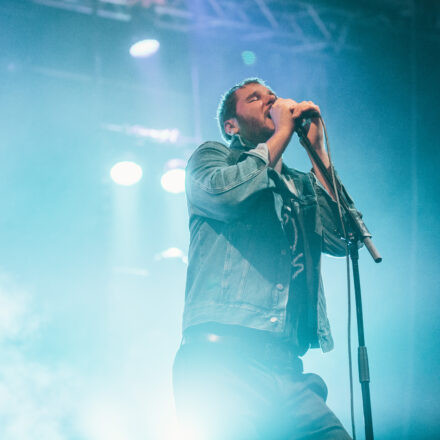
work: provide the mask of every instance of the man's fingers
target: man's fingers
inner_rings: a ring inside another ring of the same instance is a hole
[[[291,112],[292,114],[292,118],[294,119],[298,117],[299,117],[299,116],[301,112],[299,108],[298,107],[294,107]]]
[[[292,99],[285,99],[284,101],[290,106],[294,106],[298,105],[298,103]]]
[[[298,104],[297,102],[291,99],[277,98],[277,99],[272,106],[273,107],[286,107],[290,110],[292,111],[294,107]]]
[[[302,117],[304,117],[304,115],[307,115],[307,117],[318,117],[320,114],[320,108],[312,102],[310,101],[304,101],[294,106],[292,110],[292,118],[295,119]]]

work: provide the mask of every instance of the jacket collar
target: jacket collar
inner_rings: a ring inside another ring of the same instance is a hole
[[[248,141],[239,134],[234,134],[229,145],[230,148],[234,150],[243,152],[253,149],[257,146]],[[293,169],[288,167],[283,161],[282,165],[281,174],[289,175],[294,176],[297,174],[297,171]]]
[[[246,150],[245,151],[252,149],[256,147],[257,146],[248,141],[239,134],[237,134],[233,135],[233,136],[229,146],[232,149]]]

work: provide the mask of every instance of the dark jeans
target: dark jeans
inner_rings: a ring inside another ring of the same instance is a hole
[[[176,356],[173,369],[173,382],[176,407],[179,420],[193,440],[291,440],[295,439],[350,440],[349,436],[337,418],[326,404],[327,388],[323,380],[316,374],[302,374],[302,361],[281,347],[264,344],[260,347],[249,347],[215,341],[204,340],[182,344]]]

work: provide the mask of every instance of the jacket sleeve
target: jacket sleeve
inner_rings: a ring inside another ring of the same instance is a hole
[[[268,152],[266,144],[259,144],[256,148],[242,153],[237,161],[231,159],[231,150],[222,144],[215,142],[208,142],[201,145],[193,154],[188,162],[186,173],[186,193],[190,207],[198,214],[221,221],[231,221],[243,215],[249,207],[256,199],[261,192],[275,186],[274,182],[269,178],[268,163]]]
[[[346,246],[337,204],[318,180],[312,171],[311,175],[314,182],[315,189],[317,196],[318,206],[322,228],[322,249],[324,253],[335,256],[346,256]],[[349,205],[349,210],[354,210],[361,216],[363,215],[357,211],[351,198],[339,180],[338,176],[335,176],[341,186]],[[357,246],[361,247],[360,241]]]

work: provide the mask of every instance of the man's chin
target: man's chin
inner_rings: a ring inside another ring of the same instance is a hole
[[[263,142],[267,142],[270,138],[274,134],[275,130],[274,128],[267,128],[260,133],[260,143]]]
[[[261,125],[256,124],[248,130],[249,132],[249,137],[243,132],[244,137],[252,143],[256,145],[260,143],[264,143],[268,141],[275,131],[275,129],[272,121],[268,120],[269,124]]]

